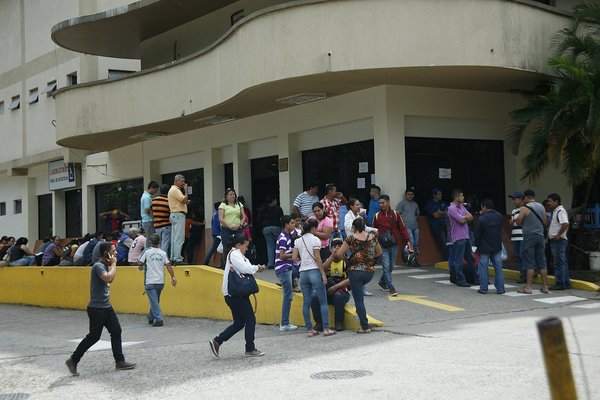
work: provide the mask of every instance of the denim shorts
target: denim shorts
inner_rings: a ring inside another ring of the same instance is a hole
[[[524,235],[521,245],[522,262],[522,266],[524,270],[534,269],[538,268],[543,269],[547,268],[546,264],[545,249],[545,241],[543,235]]]

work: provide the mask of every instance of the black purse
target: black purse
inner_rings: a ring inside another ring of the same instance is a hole
[[[235,297],[246,297],[259,292],[259,288],[257,282],[252,274],[241,274],[237,272],[231,263],[230,258],[231,250],[228,256],[229,271],[228,280],[228,292],[230,296]]]

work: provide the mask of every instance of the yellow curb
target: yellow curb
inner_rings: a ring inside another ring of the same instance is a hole
[[[586,281],[574,279],[570,280],[572,290],[573,289],[588,291],[600,291],[600,286],[594,283]],[[519,271],[507,269],[503,269],[504,276],[507,278],[516,280],[519,279],[520,275]],[[448,262],[446,261],[435,263],[434,267],[440,269],[448,270]],[[550,285],[555,284],[555,277],[551,275],[548,275],[548,284]],[[489,272],[490,276],[494,276],[494,268],[489,266]],[[537,276],[534,280],[534,283],[541,283],[541,279]]]

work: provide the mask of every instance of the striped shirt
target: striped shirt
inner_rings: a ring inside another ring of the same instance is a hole
[[[313,196],[309,195],[306,191],[298,195],[292,204],[297,207],[304,218],[309,217],[313,215],[312,206],[315,202],[319,202],[319,198],[315,195]]]
[[[522,226],[516,224],[516,221],[520,211],[520,208],[516,208],[512,210],[511,215],[512,225],[511,237],[511,241],[522,241],[523,237]]]
[[[284,254],[292,254],[292,239],[290,234],[286,231],[282,231],[277,239],[276,246],[276,252],[275,269],[276,275],[292,269],[292,258],[282,259],[280,257],[280,250],[284,250]]]
[[[153,218],[153,224],[155,229],[166,227],[171,225],[169,220],[170,210],[169,206],[168,199],[165,195],[160,195],[153,199],[151,203],[151,207]]]
[[[339,224],[340,220],[339,215],[341,205],[341,201],[334,197],[331,201],[325,196],[321,201],[324,207],[324,211],[327,217],[331,219],[333,223],[333,232],[337,231],[339,228]]]

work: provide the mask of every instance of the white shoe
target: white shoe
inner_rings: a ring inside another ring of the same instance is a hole
[[[363,295],[369,297],[373,296],[374,295],[370,292],[366,290],[364,290],[363,293]]]
[[[294,325],[290,323],[291,324],[283,325],[285,326],[280,326],[279,329],[281,332],[297,330],[298,328],[298,326]]]

